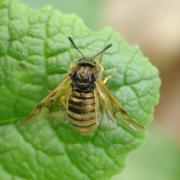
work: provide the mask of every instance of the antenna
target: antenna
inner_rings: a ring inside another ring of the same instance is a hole
[[[71,37],[68,37],[68,39],[76,50],[81,54],[82,58],[84,58],[84,55],[83,54],[76,45]]]
[[[102,51],[101,51],[92,57],[92,59],[103,53],[105,51],[111,47],[112,47],[112,44],[107,45]]]

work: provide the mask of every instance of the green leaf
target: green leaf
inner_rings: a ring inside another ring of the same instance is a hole
[[[102,58],[102,63],[105,69],[103,76],[105,76],[115,73],[107,85],[114,95],[121,103],[125,110],[142,125],[147,126],[153,120],[153,108],[158,103],[159,95],[160,80],[158,76],[158,71],[142,54],[137,46],[130,46],[116,33],[109,28],[105,28],[102,32],[93,32],[86,27],[80,18],[73,14],[65,15],[50,6],[47,6],[37,10],[33,10],[21,4],[15,0],[1,0],[0,5],[0,108],[0,179],[39,179],[37,180],[52,179],[108,179],[114,174],[120,172],[124,166],[124,160],[128,153],[137,147],[143,141],[145,132],[136,132],[123,124],[115,129],[104,130],[100,125],[96,131],[91,133],[87,136],[83,136],[74,131],[69,124],[62,124],[55,128],[47,121],[37,121],[27,125],[18,122],[31,111],[36,104],[48,94],[56,85],[60,83],[69,70],[69,66],[74,60],[79,58],[79,54],[73,49],[67,39],[68,36],[72,36],[80,49],[88,56],[92,56],[106,45],[112,43],[113,47],[105,53]]]

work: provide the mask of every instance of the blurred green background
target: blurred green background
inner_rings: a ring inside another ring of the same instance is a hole
[[[122,173],[113,177],[113,180],[180,180],[180,110],[180,98],[179,94],[180,90],[180,83],[179,79],[180,71],[180,21],[180,1],[176,0],[158,0],[138,0],[134,1],[114,0],[33,0],[20,0],[33,8],[38,8],[49,3],[64,13],[76,13],[82,18],[87,26],[93,30],[97,30],[101,29],[105,26],[111,26],[123,36],[128,43],[133,44],[139,44],[145,56],[149,57],[152,63],[159,67],[162,83],[160,104],[156,107],[154,124],[151,128],[151,132],[148,136],[143,145],[138,149],[131,153],[127,160],[125,169]]]
[[[61,11],[63,13],[75,13],[84,19],[85,24],[91,28],[94,29],[95,26],[96,28],[97,20],[97,19],[101,5],[105,2],[107,1],[105,0],[37,0],[23,0],[20,2],[23,2],[27,4],[31,7],[35,8],[39,8],[43,6],[44,5],[50,4]]]

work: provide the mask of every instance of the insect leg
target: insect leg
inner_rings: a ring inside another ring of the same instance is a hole
[[[113,70],[115,71],[110,75],[104,78],[103,83],[106,84],[117,72],[117,70]]]
[[[62,96],[60,100],[65,109],[67,108],[67,105],[65,96]]]
[[[96,63],[98,67],[99,67],[101,72],[105,71],[104,70],[104,68],[102,64],[101,63],[102,58],[102,54],[98,56],[96,60]]]
[[[104,71],[104,67],[100,64],[99,63],[100,71],[103,72]]]
[[[106,77],[105,77],[103,81],[104,84],[106,84],[108,80],[109,81],[112,77],[114,75],[110,75]]]

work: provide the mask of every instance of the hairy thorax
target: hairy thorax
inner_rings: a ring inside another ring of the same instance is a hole
[[[95,86],[95,82],[97,78],[98,73],[95,67],[87,64],[83,64],[78,66],[76,71],[75,71],[71,74],[72,84],[71,82],[72,89],[77,91],[84,92],[90,92],[94,90]]]

